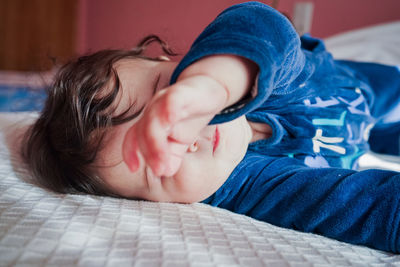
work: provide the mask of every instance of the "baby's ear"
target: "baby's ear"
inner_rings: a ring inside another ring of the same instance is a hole
[[[137,143],[136,139],[134,135],[134,129],[132,126],[125,135],[122,147],[123,160],[130,170],[131,172],[135,172],[139,169],[140,163],[139,158],[137,152],[138,146],[137,148]]]

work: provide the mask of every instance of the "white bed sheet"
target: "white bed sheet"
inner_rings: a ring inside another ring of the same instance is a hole
[[[37,186],[32,182],[17,153],[18,136],[23,132],[23,127],[35,118],[35,114],[25,113],[0,113],[0,266],[400,266],[400,256],[363,247],[347,244],[319,236],[281,228],[221,209],[201,204],[184,205],[180,204],[156,203],[83,195],[66,195],[53,193]],[[327,45],[335,43],[335,39],[331,39]]]
[[[392,65],[400,65],[400,21],[395,21],[390,23],[381,24],[336,35],[326,39],[325,42],[327,49],[338,59],[345,59],[361,61],[367,61]]]

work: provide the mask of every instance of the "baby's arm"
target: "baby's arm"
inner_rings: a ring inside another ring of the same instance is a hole
[[[186,68],[180,75],[176,83],[158,92],[148,104],[141,119],[128,131],[124,139],[123,152],[124,161],[133,172],[139,168],[138,152],[142,154],[146,162],[157,176],[172,176],[179,168],[184,154],[190,144],[194,142],[199,133],[210,121],[213,117],[223,109],[235,103],[246,95],[253,84],[257,71],[257,65],[248,59],[232,55],[217,55],[204,58]]]
[[[311,232],[350,243],[364,245],[383,250],[400,253],[400,173],[381,170],[366,170],[358,172],[353,170],[337,168],[313,168],[305,166],[300,160],[287,157],[273,157],[250,152],[236,168],[229,181],[214,194],[203,202],[215,206],[228,209],[236,213],[243,214],[281,227],[290,228],[306,232]]]

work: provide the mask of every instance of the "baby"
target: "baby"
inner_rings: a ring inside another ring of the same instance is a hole
[[[378,152],[398,154],[400,116],[393,112],[400,97],[400,76],[397,68],[375,64],[333,60],[321,41],[307,36],[299,38],[289,21],[275,10],[261,3],[251,2],[230,7],[219,15],[199,36],[183,59],[178,64],[163,57],[149,58],[143,55],[144,48],[153,41],[159,42],[167,55],[174,55],[165,43],[155,36],[150,36],[131,51],[107,50],[83,57],[64,66],[59,72],[41,116],[28,132],[24,147],[24,157],[36,177],[52,190],[65,193],[81,192],[155,201],[190,203],[199,201],[284,227],[320,234],[343,241],[395,252],[400,252],[399,225],[400,173],[380,170],[355,171],[358,157],[371,148]],[[379,137],[384,133],[388,133],[387,139]]]

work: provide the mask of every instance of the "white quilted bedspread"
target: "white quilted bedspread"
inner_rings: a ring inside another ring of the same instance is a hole
[[[32,184],[16,153],[17,147],[15,140],[21,132],[20,126],[30,120],[26,114],[0,114],[0,266],[175,266],[381,266],[400,265],[400,256],[390,254],[363,247],[351,245],[315,235],[284,229],[224,210],[201,204],[188,205],[165,203],[158,203],[82,195],[68,195],[56,194]]]

